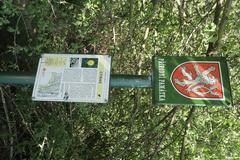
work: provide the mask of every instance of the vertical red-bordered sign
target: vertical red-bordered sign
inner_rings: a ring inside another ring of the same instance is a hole
[[[232,100],[228,70],[226,59],[221,57],[184,57],[160,56],[153,58],[153,76],[154,82],[153,95],[153,99],[154,103],[161,104],[180,104],[203,105],[223,105],[228,106],[232,104]]]

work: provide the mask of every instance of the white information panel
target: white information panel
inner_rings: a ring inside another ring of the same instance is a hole
[[[91,55],[69,54],[43,54],[39,61],[38,69],[35,81],[32,97],[33,101],[53,101],[76,102],[105,103],[108,101],[109,92],[110,76],[111,61],[111,57],[107,55]]]

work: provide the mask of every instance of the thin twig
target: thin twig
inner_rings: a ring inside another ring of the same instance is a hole
[[[14,47],[18,46],[17,45],[17,37],[18,27],[20,20],[22,16],[22,14],[21,12],[17,20],[15,27],[14,37],[12,38],[14,38],[13,43],[14,43]]]
[[[113,33],[113,42],[115,46],[116,44],[116,33],[114,25],[112,29]]]
[[[39,156],[41,156],[42,155],[44,150],[44,146],[48,143],[47,142],[48,139],[46,134],[43,139],[42,144],[38,144],[39,148],[40,146],[40,151]]]
[[[57,16],[56,16],[54,8],[50,0],[48,0],[48,2],[51,8],[52,12],[54,16],[54,18],[57,18]]]
[[[131,41],[131,40],[133,36],[134,24],[134,18],[133,17],[134,13],[133,15],[134,9],[134,0],[130,0],[130,8],[129,23],[129,30],[128,37],[130,41]]]
[[[17,70],[19,70],[18,61],[17,52],[16,54],[17,41],[17,37],[18,27],[21,17],[23,16],[21,12],[17,20],[15,27],[14,38],[13,36],[14,40],[13,41],[14,47],[13,54],[14,52],[16,67],[17,65]]]
[[[2,87],[0,87],[1,97],[4,110],[6,118],[7,124],[8,124],[8,128],[10,136],[10,148],[9,159],[11,160],[13,157],[13,141],[14,143],[12,128],[9,116],[7,107],[6,102],[3,91]]]
[[[142,46],[142,49],[145,50],[146,43],[149,33],[149,27],[147,27],[145,31],[144,38]]]
[[[26,22],[23,15],[22,14],[22,19],[25,29],[27,36],[28,40],[30,37],[30,36]]]

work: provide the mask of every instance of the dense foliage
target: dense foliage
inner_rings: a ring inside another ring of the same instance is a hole
[[[31,98],[32,86],[20,86],[0,85],[1,100],[0,115],[0,159],[104,159],[200,159],[240,159],[240,111],[238,107],[240,107],[240,44],[240,2],[230,0],[176,0],[172,1],[162,0],[72,0],[6,0],[0,2],[0,34],[1,38],[0,47],[0,71],[35,72],[40,54],[56,52],[60,53],[97,54],[109,54],[113,56],[112,73],[123,74],[151,74],[151,59],[153,55],[181,55],[204,56],[226,56],[229,64],[230,75],[234,101],[234,107],[214,107],[170,106],[166,105],[158,106],[151,105],[151,89],[111,89],[109,103],[103,105],[95,104],[43,102],[33,102]]]

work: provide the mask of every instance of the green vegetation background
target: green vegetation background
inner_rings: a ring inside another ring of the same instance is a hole
[[[0,71],[36,72],[38,59],[41,53],[74,53],[109,54],[113,56],[112,73],[121,74],[151,74],[151,59],[153,55],[226,56],[229,64],[230,75],[234,101],[234,107],[224,107],[160,106],[153,106],[151,102],[151,89],[111,89],[109,104],[102,104],[61,103],[49,102],[33,102],[31,98],[32,86],[20,86],[0,85],[0,92],[0,159],[70,159],[75,160],[128,159],[136,160],[157,159],[186,159],[203,160],[215,159],[219,160],[232,159],[240,159],[240,109],[240,57],[239,53],[240,49],[240,2],[230,0],[150,0],[65,0],[6,0],[0,2],[1,9],[0,14]]]

